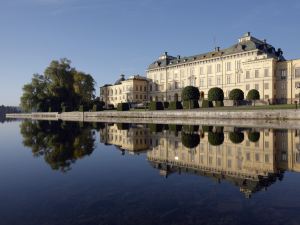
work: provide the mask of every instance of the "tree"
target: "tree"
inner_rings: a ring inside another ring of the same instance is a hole
[[[71,61],[67,59],[62,59],[58,61],[54,59],[45,70],[43,75],[38,74],[34,74],[30,83],[24,85],[23,90],[23,94],[21,98],[21,107],[26,111],[48,111],[48,109],[59,111],[62,104],[69,108],[74,110],[80,105],[89,105],[90,109],[91,102],[95,98],[94,93],[95,89],[94,88],[95,82],[91,75],[80,72],[70,66]]]
[[[189,86],[185,87],[182,91],[182,92],[181,96],[183,101],[188,101],[189,103],[189,110],[191,107],[191,101],[198,101],[200,97],[200,93],[198,88],[193,86]]]
[[[235,105],[237,105],[238,101],[244,100],[244,92],[240,89],[234,89],[230,91],[229,95],[229,99],[234,101]]]
[[[254,107],[255,105],[255,101],[260,99],[260,96],[259,91],[258,91],[255,89],[251,89],[248,93],[246,98],[248,99],[246,100],[250,100],[254,102]]]
[[[215,88],[211,88],[208,92],[208,100],[211,101],[223,101],[224,99],[224,93],[222,89],[217,87],[213,87]]]
[[[209,145],[216,146],[223,144],[224,140],[224,132],[209,132],[208,135],[208,142],[211,144]]]

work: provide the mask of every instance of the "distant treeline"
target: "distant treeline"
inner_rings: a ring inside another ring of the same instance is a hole
[[[10,113],[18,113],[20,112],[20,108],[19,107],[11,106],[7,106],[1,105],[0,108],[0,122],[3,122],[5,119],[5,114]]]

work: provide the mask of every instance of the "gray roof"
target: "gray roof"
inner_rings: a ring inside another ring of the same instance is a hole
[[[234,45],[228,48],[223,49],[219,49],[215,51],[205,53],[187,57],[175,57],[167,55],[164,59],[161,59],[157,60],[148,66],[148,70],[163,67],[170,65],[176,65],[194,61],[214,58],[233,54],[245,52],[254,50],[258,50],[269,55],[270,56],[275,58],[281,61],[285,60],[283,56],[282,57],[282,52],[280,48],[276,51],[274,47],[264,41],[259,40],[253,37],[252,36],[250,40],[241,42]]]
[[[125,75],[121,74],[121,76],[114,84],[114,85],[118,85],[122,83],[122,81],[125,81]]]

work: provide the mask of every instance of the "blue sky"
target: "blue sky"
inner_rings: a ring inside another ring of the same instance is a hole
[[[300,0],[287,0],[283,1],[269,0],[238,1],[234,0],[102,0],[0,0],[0,104],[11,105],[18,105],[22,90],[23,84],[29,82],[33,73],[42,73],[51,60],[65,57],[69,58],[76,69],[92,74],[97,83],[97,94],[99,94],[98,87],[106,83],[113,83],[122,72],[127,75],[138,74],[145,75],[146,67],[166,50],[172,55],[181,55],[185,56],[210,51],[214,48],[215,43],[222,48],[234,44],[243,33],[250,31],[256,37],[266,40],[277,48],[282,47],[286,59],[300,58],[300,16]]]

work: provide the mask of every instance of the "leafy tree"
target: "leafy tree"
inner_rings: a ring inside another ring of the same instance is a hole
[[[21,128],[21,133],[23,137],[23,143],[26,147],[30,147],[32,152],[35,157],[44,157],[45,162],[49,164],[53,170],[60,170],[64,172],[71,169],[71,165],[81,158],[92,153],[95,147],[95,138],[92,130],[87,123],[82,127],[78,124],[80,123],[39,121],[31,122],[33,121],[23,121],[20,126]]]
[[[67,59],[62,59],[58,61],[56,60],[51,62],[49,66],[46,68],[43,75],[39,74],[34,74],[31,82],[23,86],[23,94],[21,98],[21,107],[26,111],[48,111],[49,107],[53,111],[57,111],[61,110],[62,102],[67,108],[76,109],[81,105],[88,105],[91,109],[91,102],[95,98],[94,93],[94,80],[91,75],[80,72],[70,66],[71,61]]]
[[[229,99],[234,101],[235,105],[237,105],[238,101],[244,100],[244,92],[240,89],[234,89],[230,91],[229,95]]]
[[[255,101],[260,99],[260,96],[259,91],[258,91],[255,89],[251,89],[248,93],[246,97],[247,100],[250,100],[254,102],[254,107],[255,105]]]
[[[198,88],[193,86],[189,86],[185,87],[182,91],[182,92],[181,96],[183,101],[189,101],[189,110],[191,107],[191,101],[198,101],[200,97],[200,93]]]
[[[209,145],[216,146],[223,144],[224,140],[224,133],[222,132],[209,132],[208,135],[208,142],[211,144]]]

